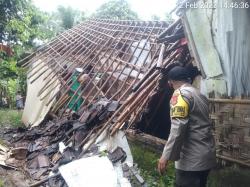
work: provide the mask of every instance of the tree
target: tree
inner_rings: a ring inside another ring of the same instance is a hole
[[[9,102],[13,103],[16,90],[20,89],[25,93],[25,86],[24,82],[25,74],[25,70],[17,66],[17,61],[25,51],[26,52],[34,48],[33,42],[35,39],[39,39],[44,40],[48,38],[47,28],[42,27],[43,23],[46,21],[46,17],[42,14],[44,13],[40,11],[31,3],[31,0],[0,0],[0,44],[9,48],[14,51],[14,55],[11,56],[6,54],[2,49],[0,52],[0,89],[1,95],[3,92],[5,97],[9,98]]]
[[[75,25],[85,20],[86,18],[85,13],[81,11],[74,9],[70,7],[59,6],[56,12],[48,13],[46,13],[49,18],[43,25],[47,28],[50,28],[51,32],[52,30],[55,36],[56,34],[64,31],[64,30],[72,28]]]
[[[12,37],[9,33],[9,27],[8,29],[9,22],[14,20],[19,21],[23,19],[24,17],[24,12],[23,10],[27,8],[28,4],[27,5],[27,1],[9,0],[1,0],[0,3],[0,43],[7,40],[7,41],[13,39],[13,35]]]
[[[3,97],[7,99],[9,106],[13,105],[15,98],[15,94],[17,90],[17,89],[22,88],[17,84],[18,80],[19,69],[16,65],[16,61],[12,61],[11,58],[9,61],[3,60],[1,60],[0,65],[0,104],[1,102]]]
[[[69,29],[73,27],[75,20],[76,13],[75,12],[71,7],[67,7],[59,6],[58,8],[58,12],[61,18],[62,24],[62,25],[65,29]]]
[[[106,3],[105,3],[98,8],[96,12],[93,16],[97,18],[106,19],[117,19],[130,20],[134,20],[138,19],[138,17],[137,13],[132,10],[131,10],[130,6],[126,0],[112,0]]]
[[[32,4],[30,0],[1,0],[0,3],[0,43],[7,43],[10,45],[17,45],[15,44],[21,45],[24,47],[29,46],[34,38],[44,38],[45,33],[39,30],[40,25],[44,22],[44,18],[42,13]]]

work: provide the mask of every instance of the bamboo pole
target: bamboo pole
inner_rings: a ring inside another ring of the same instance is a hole
[[[86,149],[82,150],[81,154],[80,155],[82,156],[96,140],[102,132],[103,132],[108,129],[111,125],[111,123],[115,116],[117,116],[128,104],[136,98],[140,91],[144,89],[145,84],[146,85],[145,83],[136,91],[138,92],[133,92],[129,97],[122,105],[122,106],[119,107],[121,108],[117,108],[119,109],[115,111],[115,112],[103,126],[92,138],[93,139],[89,140],[88,145],[84,148]],[[88,142],[87,141],[86,139],[84,143]]]
[[[180,23],[181,23],[181,19],[176,20],[173,24],[172,24],[164,31],[159,35],[158,39],[160,39],[166,36],[170,30],[171,30],[175,27]]]
[[[95,76],[96,78],[97,74],[97,72],[91,80],[90,80],[89,84],[88,84],[84,87],[87,88],[90,84],[90,82],[93,82]],[[98,63],[100,61],[98,60],[95,64],[92,70],[93,72],[93,70]],[[107,42],[107,45],[109,43],[111,39],[110,38]],[[98,55],[95,56],[98,56],[99,54],[100,52],[101,54],[101,51],[98,52]],[[109,52],[108,51],[107,49],[105,53]],[[93,58],[90,63],[95,59]],[[72,101],[70,99],[70,101],[68,103]],[[68,93],[66,92],[65,92],[66,94]],[[75,92],[76,93],[78,90]],[[98,47],[97,45],[96,47]],[[80,89],[79,87],[78,89]],[[75,93],[74,95],[76,95]],[[115,32],[114,31],[114,33],[115,33]],[[104,64],[103,63],[103,65],[104,65]],[[79,76],[80,76],[80,75],[79,74]],[[72,82],[72,84],[73,84],[73,83]],[[83,92],[83,91],[82,90],[82,92]]]
[[[108,81],[109,81],[112,76],[112,75],[117,68],[119,67],[120,63],[118,63],[113,70],[112,73],[106,80],[103,84],[103,86],[99,89],[103,89],[103,88]],[[109,71],[110,67],[114,64],[114,59],[111,64],[110,64],[106,70],[102,75],[100,79],[97,84],[98,86],[98,84],[104,75]],[[82,106],[88,98],[93,91],[93,89],[91,89],[88,94],[85,98],[85,101],[80,105]],[[75,105],[79,99],[81,95],[82,95],[85,90],[85,88],[79,95],[74,104],[72,105]],[[102,69],[103,66],[104,68],[105,63],[106,62],[110,59],[108,57],[106,60],[102,65],[100,69]],[[96,97],[97,93],[98,95],[99,93],[98,91],[93,98],[92,100]],[[114,49],[110,55],[108,56],[111,57],[111,56],[114,52]],[[122,47],[126,46],[125,45],[125,43],[124,43]],[[118,55],[118,53],[116,56],[117,59]],[[126,49],[129,50],[129,47]],[[130,46],[133,44],[128,45]],[[88,86],[84,87],[87,88],[87,87]],[[118,42],[117,45],[119,44]]]
[[[125,111],[122,112],[124,113],[121,113],[117,120],[117,122],[113,125],[114,127],[111,132],[111,136],[113,136],[116,132],[122,125],[124,121],[129,117],[127,116],[130,116],[133,111],[134,113],[135,108],[138,107],[138,103],[139,103],[144,100],[147,96],[147,94],[149,91],[154,85],[156,81],[155,80],[153,81],[138,95],[125,110]]]
[[[37,182],[30,185],[28,186],[31,187],[37,187],[46,182],[50,179],[53,178],[57,177],[61,175],[60,173],[56,173],[56,174],[50,176],[45,178],[46,179],[43,179]]]
[[[86,37],[85,37],[81,35],[74,31],[71,31],[75,34],[78,35],[78,38],[82,38],[83,39],[79,40],[78,41],[74,43],[73,48],[72,50],[67,50],[68,51],[64,53],[60,58],[60,63],[62,63],[72,55],[73,52],[74,54],[74,50],[78,48],[80,43],[81,45]],[[52,67],[49,66],[48,62],[47,64],[44,65],[48,67],[42,72],[34,79],[30,82],[33,82],[39,78],[41,76]],[[53,73],[55,72],[53,71],[52,70],[50,74],[56,74],[58,73]],[[51,60],[53,59],[55,62],[59,59],[56,59],[52,58]],[[69,45],[65,46],[66,48],[67,49],[69,48]],[[84,48],[83,46],[80,50],[79,48],[78,52],[81,51],[81,49]],[[56,70],[56,68],[52,68],[52,69]],[[56,71],[58,72],[60,70]]]
[[[124,66],[122,70],[119,74],[115,81],[113,83],[110,87],[106,93],[106,94],[110,91],[112,87],[119,79],[119,78],[125,70],[128,67]],[[143,46],[143,48],[140,52],[138,56],[139,57],[141,57],[140,56],[145,48],[149,39],[151,34],[152,34],[153,30],[154,29],[152,29],[146,40],[146,41]],[[129,60],[127,61],[130,62],[132,60],[136,51],[136,50],[140,44],[140,42],[137,42],[137,44],[134,51],[133,52],[130,56]],[[134,67],[132,67],[127,75],[127,76],[123,84],[124,85],[127,80],[130,76],[132,72],[134,69]],[[99,93],[96,93],[90,102],[91,103]],[[139,58],[138,58],[137,58],[135,62],[135,66],[138,62]],[[102,89],[108,81],[106,80],[107,81],[103,84]],[[114,72],[113,70],[112,73],[110,76],[111,77],[116,70],[116,68]],[[130,43],[130,47],[127,48],[129,49],[133,44],[134,43]],[[143,65],[146,62],[147,58],[145,59],[144,60]],[[138,75],[142,72],[140,71],[139,70]],[[122,91],[123,86],[120,88]],[[140,39],[139,41],[141,41]]]
[[[144,85],[148,85],[149,86],[144,89],[143,93],[138,96],[139,99],[133,98],[133,102],[132,103],[127,109],[128,110],[123,111],[123,112],[119,117],[117,120],[116,124],[112,125],[116,127],[114,127],[111,133],[111,135],[114,135],[117,130],[121,127],[123,123],[130,114],[134,111],[136,107],[135,107],[137,103],[140,103],[140,97],[143,97],[143,99],[146,98],[142,95],[148,93],[151,87],[150,86],[154,85],[158,79],[160,75],[160,74],[157,73],[159,72],[155,72],[152,74],[156,76],[152,77],[150,77],[154,80],[148,79],[144,82]],[[166,67],[177,54],[176,52],[164,63],[167,63],[163,66]],[[143,87],[142,85],[140,89],[144,88]]]
[[[87,56],[85,56],[85,60],[83,60],[83,62],[92,55],[92,51],[94,51],[98,46],[93,44],[91,45],[95,48],[93,49],[88,50]],[[42,98],[41,99],[45,98],[50,92],[51,91],[52,90],[58,86],[60,84],[56,84],[52,89],[50,89],[50,91],[48,91],[46,95]],[[71,79],[73,75],[73,73],[68,79],[68,80],[63,86],[64,88],[66,84],[67,86],[71,80]],[[47,104],[47,105],[53,100],[56,95],[54,96],[53,96]],[[90,63],[89,64],[98,56],[96,54],[96,57],[92,59]],[[68,90],[67,88],[67,91],[64,92],[64,94],[67,94]],[[74,83],[75,82],[72,82],[69,87]],[[108,43],[111,39],[110,39],[106,42]],[[80,76],[83,74],[78,75]],[[85,68],[87,66],[86,64]],[[67,76],[69,73],[66,75]],[[50,83],[49,85],[51,85]],[[98,38],[97,39],[98,41]]]
[[[69,38],[73,38],[73,40],[78,40],[78,38],[80,37],[81,39],[83,37],[77,32],[73,31],[78,29],[76,28],[80,26],[79,25],[76,27],[73,28],[75,29],[71,30],[71,33],[66,32],[68,31],[65,32],[63,32],[69,36]],[[70,45],[65,45],[67,46],[63,46],[62,50],[67,51],[69,51],[66,49],[68,49]],[[65,53],[60,57],[64,59],[63,60],[67,59],[62,57],[65,56],[67,54],[69,56],[67,52]],[[75,42],[73,41],[70,40],[72,39],[68,39],[68,42],[69,40],[71,45],[73,43],[74,44],[73,47],[75,44]],[[82,31],[84,32],[85,31],[88,29],[86,28],[85,27]],[[71,37],[74,36],[75,36],[76,33],[77,33],[77,34],[79,37]],[[81,43],[81,41],[81,40],[77,42],[81,44],[80,41]],[[56,60],[54,61],[58,60],[50,57],[49,57],[50,58]],[[86,35],[86,33],[88,34],[90,33],[86,32],[85,33]],[[71,50],[72,52],[75,50]],[[57,39],[60,40],[60,38]],[[78,45],[75,46],[78,47]]]
[[[36,61],[46,55],[49,51],[50,50],[44,50],[42,54],[35,57],[35,59],[33,59],[33,58],[29,60],[24,64],[23,63],[22,67],[27,67],[32,61]],[[62,33],[58,36],[56,37],[50,42],[43,47],[42,48],[42,49],[47,47],[48,45],[53,43],[54,45],[57,44],[58,44],[58,38],[67,33],[68,33],[72,32],[70,31],[74,29],[74,27],[72,28],[67,31]],[[37,53],[36,51],[35,53]]]

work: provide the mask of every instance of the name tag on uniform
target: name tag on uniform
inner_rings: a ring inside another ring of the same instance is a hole
[[[174,118],[184,118],[188,116],[189,106],[188,104],[184,99],[179,90],[176,90],[173,95],[170,101],[171,110],[170,111],[170,116]]]

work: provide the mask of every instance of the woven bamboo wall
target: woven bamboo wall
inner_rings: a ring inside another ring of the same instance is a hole
[[[215,131],[215,136],[217,148],[217,155],[225,157],[231,160],[237,161],[246,165],[250,165],[250,104],[226,103],[227,102],[222,103],[218,102],[212,102],[210,106],[212,123],[213,123]]]

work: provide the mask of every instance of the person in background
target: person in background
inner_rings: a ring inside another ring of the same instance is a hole
[[[90,78],[88,74],[88,71],[84,73],[82,68],[76,68],[74,75],[72,77],[72,84],[69,93],[69,95],[71,99],[67,107],[69,108],[65,111],[67,112],[71,111],[73,113],[78,111],[80,107],[84,100],[83,99],[81,96],[81,92],[83,88],[83,85],[89,81],[90,81]],[[81,74],[83,75],[80,75]]]
[[[161,157],[158,163],[158,170],[162,175],[165,171],[169,161],[175,161],[175,172],[176,178],[175,183],[175,187],[205,187],[207,182],[207,178],[210,170],[216,165],[215,142],[212,133],[212,126],[209,119],[209,112],[208,101],[206,97],[190,84],[191,80],[190,73],[186,67],[175,66],[168,73],[168,84],[175,90],[170,101],[171,128],[169,137],[165,146]]]
[[[23,97],[22,96],[20,91],[18,91],[16,95],[16,107],[18,110],[19,111],[23,109],[24,107]]]

